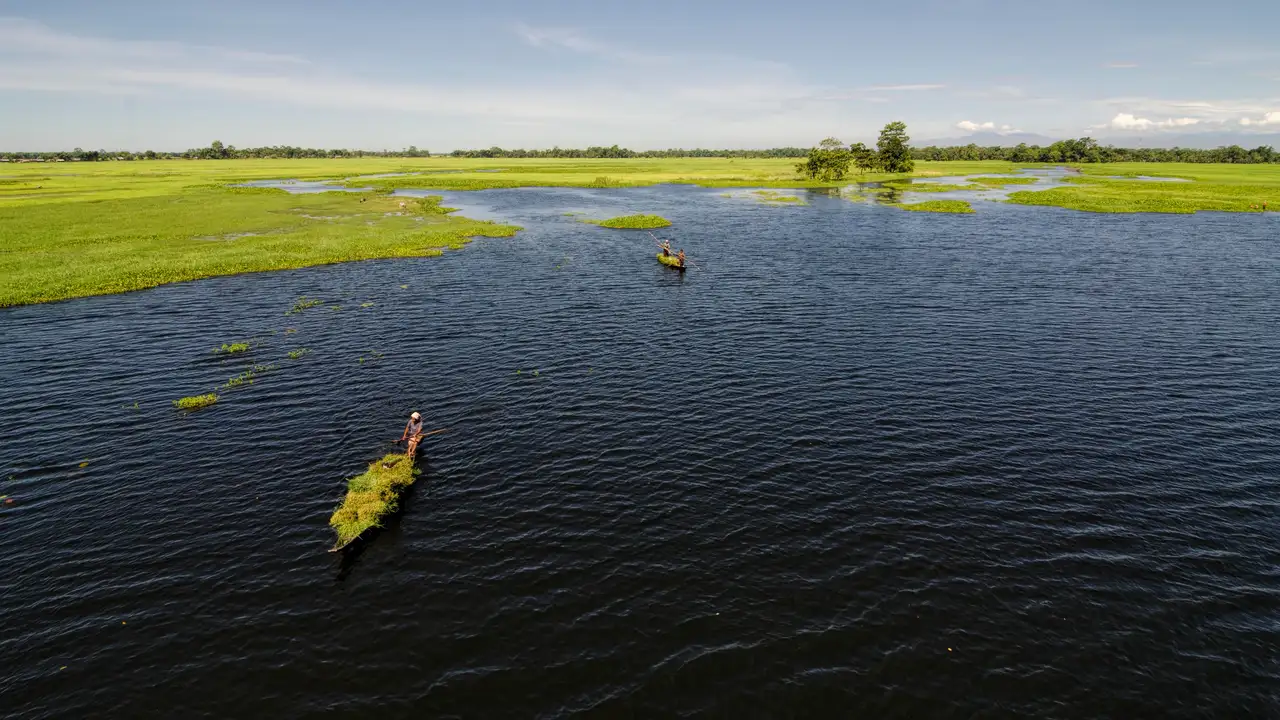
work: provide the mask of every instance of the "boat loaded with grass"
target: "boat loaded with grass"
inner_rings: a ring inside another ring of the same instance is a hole
[[[677,270],[683,273],[686,269],[685,265],[677,256],[671,255],[665,255],[661,252],[656,255],[659,262],[667,266]]]
[[[385,520],[399,509],[399,500],[403,492],[413,484],[418,474],[412,456],[402,453],[392,453],[370,464],[367,471],[349,481],[347,494],[343,502],[334,512],[329,522],[338,536],[331,552],[337,552],[349,546],[371,529],[382,527]]]

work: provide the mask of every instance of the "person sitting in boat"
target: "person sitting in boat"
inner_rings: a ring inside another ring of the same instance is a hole
[[[682,248],[678,253],[677,257],[679,261],[680,266],[683,267],[685,266],[685,254]]]
[[[410,458],[416,457],[417,447],[423,433],[423,424],[420,414],[415,410],[411,415],[403,434],[401,440],[408,440],[408,446],[407,453]]]

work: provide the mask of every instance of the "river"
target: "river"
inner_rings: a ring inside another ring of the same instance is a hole
[[[438,258],[376,261],[203,280],[133,293],[0,311],[0,493],[14,502],[0,505],[0,714],[13,718],[589,717],[1265,717],[1280,713],[1280,319],[1278,218],[1249,214],[1107,215],[979,202],[974,216],[917,214],[810,192],[808,206],[772,206],[713,190],[665,186],[629,190],[526,189],[444,194],[466,214],[524,225],[515,238],[484,239]],[[447,432],[424,442],[424,472],[398,519],[346,557],[331,554],[327,520],[349,478],[389,449],[413,409]],[[571,214],[661,213],[676,224],[663,232],[698,263],[683,276],[656,263],[649,234],[588,226]],[[276,365],[200,412],[180,414],[170,401],[211,390],[254,365]],[[243,339],[256,343],[248,356],[217,356],[212,349]],[[326,304],[285,315],[302,295]]]

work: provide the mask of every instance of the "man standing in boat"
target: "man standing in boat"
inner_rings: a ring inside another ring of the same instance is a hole
[[[660,248],[662,251],[664,257],[668,257],[671,256],[671,250],[669,240],[665,240],[660,241]]]
[[[416,458],[416,453],[418,444],[423,435],[423,426],[420,414],[415,410],[411,415],[400,441],[408,440],[407,454],[412,459]]]
[[[682,248],[678,253],[677,257],[681,268],[685,267],[685,254]]]

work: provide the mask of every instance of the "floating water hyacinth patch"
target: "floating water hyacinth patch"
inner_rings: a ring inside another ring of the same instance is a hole
[[[174,406],[179,409],[188,411],[197,410],[214,404],[218,401],[219,397],[215,392],[202,395],[186,397],[173,401]]]
[[[324,304],[323,301],[302,296],[294,304],[290,310],[285,313],[287,315],[297,314],[309,308],[318,306]]]

